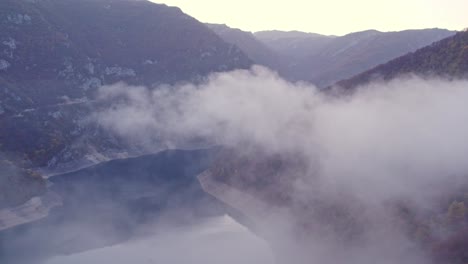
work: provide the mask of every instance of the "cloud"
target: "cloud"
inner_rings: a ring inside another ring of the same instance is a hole
[[[211,144],[218,144],[237,149],[254,149],[269,154],[298,155],[304,159],[309,167],[301,171],[303,180],[294,191],[296,197],[317,195],[312,192],[319,192],[328,198],[339,197],[352,197],[350,201],[342,203],[354,210],[362,210],[362,219],[369,221],[367,241],[359,250],[348,252],[348,256],[354,254],[352,263],[369,263],[377,259],[379,255],[388,257],[393,254],[406,257],[405,263],[424,263],[424,258],[417,254],[403,253],[414,246],[401,229],[385,227],[390,224],[386,219],[390,214],[385,206],[388,201],[404,200],[419,208],[431,207],[433,200],[456,189],[465,180],[468,169],[468,112],[465,105],[468,100],[468,80],[423,79],[416,76],[369,84],[360,88],[351,96],[334,98],[321,93],[316,87],[303,83],[289,83],[265,68],[255,67],[249,70],[213,74],[200,84],[182,84],[151,89],[127,86],[122,83],[104,87],[99,92],[99,99],[108,106],[93,117],[104,127],[127,139],[144,144],[159,144],[163,141],[179,146],[197,140]],[[327,252],[329,258],[316,258],[322,262],[336,262],[342,255],[330,256],[336,248],[312,237],[309,242],[316,251]],[[312,173],[315,181],[308,180]],[[355,201],[358,205],[350,205]]]

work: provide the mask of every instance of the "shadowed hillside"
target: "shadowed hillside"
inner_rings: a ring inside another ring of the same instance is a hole
[[[36,166],[55,166],[60,163],[92,158],[99,160],[110,155],[111,149],[121,149],[120,143],[101,133],[98,128],[88,125],[84,119],[94,107],[92,100],[94,94],[100,86],[120,81],[132,84],[149,86],[182,81],[199,81],[210,72],[250,67],[251,61],[238,48],[225,42],[204,25],[176,8],[145,1],[90,0],[43,0],[39,1],[17,0],[5,0],[0,3],[0,152],[20,157]]]

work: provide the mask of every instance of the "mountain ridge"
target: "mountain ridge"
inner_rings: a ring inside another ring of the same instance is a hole
[[[468,31],[459,32],[455,35],[433,43],[430,45],[394,59],[386,63],[384,63],[374,68],[359,74],[351,78],[339,81],[336,85],[346,89],[350,89],[368,83],[373,80],[389,80],[396,77],[411,74],[419,75],[425,77],[439,77],[452,79],[457,78],[468,78]]]
[[[383,32],[372,29],[358,32],[354,32],[341,36],[329,36],[312,33],[293,31],[264,31],[252,33],[230,28],[226,25],[211,25],[212,29],[227,42],[232,43],[240,48],[256,62],[277,71],[283,77],[291,81],[303,81],[310,82],[321,88],[332,84],[340,80],[345,79],[402,55],[413,51],[454,34],[455,32],[439,28],[397,31]],[[245,45],[245,39],[249,39],[249,43],[257,43],[254,45]]]

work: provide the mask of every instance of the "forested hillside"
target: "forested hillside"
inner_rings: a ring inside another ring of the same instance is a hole
[[[338,82],[338,85],[347,88],[352,88],[369,82],[373,80],[389,80],[393,78],[410,74],[414,74],[426,77],[444,77],[452,79],[455,78],[464,78],[468,77],[468,30],[463,32],[460,32],[453,36],[434,43],[431,45],[395,59],[387,63],[378,66],[370,70],[360,74],[352,78]]]
[[[248,68],[252,62],[239,48],[225,42],[203,24],[176,8],[145,1],[97,0],[51,0],[39,1],[17,0],[5,0],[0,2],[0,152],[21,162],[23,166],[46,166],[53,167],[63,163],[76,162],[93,163],[123,149],[119,142],[90,125],[85,119],[94,107],[92,100],[97,89],[102,86],[120,81],[135,85],[153,86],[164,83],[175,83],[179,81],[199,81],[210,72],[227,71],[239,68]]]

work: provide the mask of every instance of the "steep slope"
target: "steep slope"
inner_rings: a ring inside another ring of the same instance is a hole
[[[369,82],[375,79],[379,79],[388,80],[402,75],[415,74],[425,76],[436,76],[454,78],[464,78],[468,77],[468,31],[464,31],[435,43],[431,45],[395,59],[387,63],[383,64],[349,79],[338,82],[338,85],[347,88],[352,88]]]
[[[152,3],[147,1],[101,0],[5,0],[0,3],[0,152],[21,159],[24,166],[55,166],[61,163],[82,159],[104,159],[112,148],[119,149],[120,142],[105,135],[96,127],[91,126],[83,120],[94,106],[92,100],[95,90],[103,85],[121,81],[136,85],[153,85],[183,81],[197,81],[210,72],[250,67],[251,62],[246,55],[233,45],[225,42],[204,25],[183,13],[180,9]]]
[[[284,74],[288,79],[309,81],[321,87],[325,87],[339,80],[344,79],[400,56],[413,51],[454,34],[450,31],[441,29],[428,29],[424,30],[409,30],[397,32],[382,32],[371,30],[353,33],[339,37],[333,37],[297,32],[260,32],[255,35],[278,53],[286,55],[288,59]]]
[[[229,43],[235,44],[239,48],[256,63],[270,68],[274,70],[280,71],[282,66],[281,56],[276,53],[256,38],[254,34],[250,32],[243,31],[239,29],[231,28],[225,25],[217,24],[207,24],[207,26],[217,34],[224,40]]]
[[[322,87],[351,76],[397,57],[413,51],[454,34],[454,32],[440,29],[428,29],[424,30],[409,30],[397,32],[379,32],[373,30],[349,34],[340,38],[338,38],[319,54],[307,57],[298,64],[297,68],[293,69],[293,72],[298,72],[299,77],[301,74],[308,75],[311,81]]]

